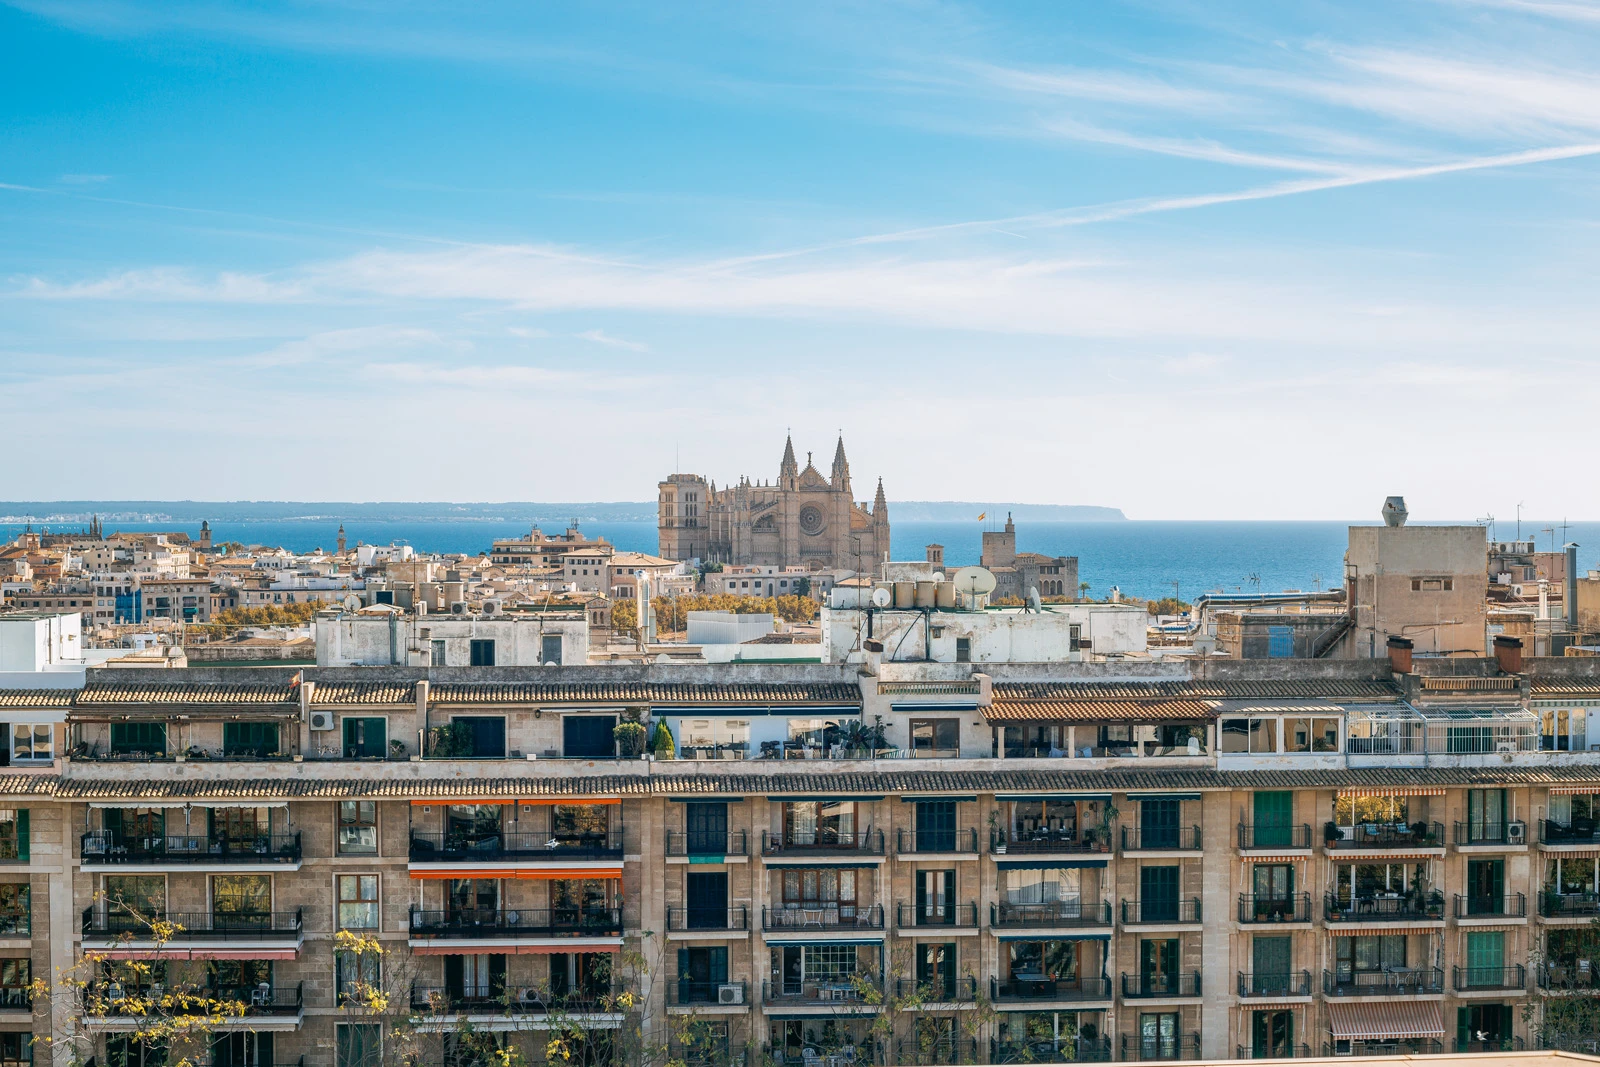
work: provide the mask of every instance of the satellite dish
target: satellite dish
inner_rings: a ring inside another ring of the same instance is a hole
[[[877,587],[873,592],[871,596],[871,603],[878,608],[885,608],[889,606],[892,600],[892,594],[888,589],[881,587]]]
[[[970,596],[986,595],[995,589],[997,583],[993,573],[982,567],[971,566],[958,569],[951,578],[958,592]]]
[[[361,602],[359,598],[352,593],[343,597],[342,604],[345,610],[352,612],[358,611],[361,606]]]

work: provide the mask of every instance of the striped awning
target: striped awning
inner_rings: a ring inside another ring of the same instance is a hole
[[[489,798],[428,798],[411,800],[412,806],[430,806],[434,805],[447,806],[457,805],[468,806],[488,806],[518,804],[524,806],[595,805],[620,805],[623,801],[618,797],[554,797],[548,798],[493,799]]]
[[[1563,859],[1578,858],[1600,858],[1600,848],[1590,848],[1588,849],[1575,849],[1571,850],[1563,849],[1557,853],[1551,853],[1550,855]]]
[[[1417,853],[1391,852],[1379,846],[1367,849],[1355,847],[1337,850],[1329,854],[1330,861],[1334,863],[1345,862],[1364,862],[1377,859],[1381,859],[1389,861],[1426,862],[1442,858],[1436,853]],[[1352,853],[1356,855],[1346,857],[1345,853]]]
[[[1594,783],[1559,785],[1551,786],[1548,791],[1550,795],[1571,795],[1600,793],[1600,782]]]
[[[1395,1001],[1347,1004],[1335,1002],[1329,1004],[1332,1036],[1337,1040],[1383,1040],[1432,1037],[1443,1038],[1444,1032],[1441,1005],[1437,1002],[1395,1000]]]
[[[1243,862],[1253,864],[1279,864],[1300,862],[1310,858],[1305,853],[1289,855],[1272,855],[1268,854],[1260,855],[1251,854],[1241,857]]]
[[[1411,934],[1429,934],[1433,932],[1429,927],[1421,926],[1417,923],[1403,924],[1362,923],[1358,922],[1329,922],[1326,927],[1326,933],[1330,936],[1358,936],[1382,934],[1406,935]],[[1433,921],[1442,922],[1442,918]]]
[[[1347,787],[1338,789],[1338,795],[1342,797],[1399,797],[1422,796],[1443,796],[1447,794],[1447,789],[1440,787],[1408,786],[1383,786],[1379,787]]]

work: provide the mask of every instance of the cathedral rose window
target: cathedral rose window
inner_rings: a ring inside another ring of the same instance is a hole
[[[799,517],[799,523],[802,530],[807,533],[814,534],[822,530],[824,522],[821,510],[814,506],[806,506],[801,511]]]

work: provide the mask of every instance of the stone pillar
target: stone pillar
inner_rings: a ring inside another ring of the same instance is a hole
[[[1232,1059],[1231,1006],[1235,1003],[1232,952],[1232,871],[1237,861],[1229,833],[1232,822],[1232,794],[1225,791],[1202,792],[1202,833],[1207,846],[1202,855],[1202,946],[1204,962],[1201,981],[1205,997],[1201,1012],[1201,1058],[1208,1060]]]

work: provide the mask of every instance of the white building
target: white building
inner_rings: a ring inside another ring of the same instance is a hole
[[[588,621],[586,611],[505,614],[496,606],[478,614],[411,614],[385,604],[353,612],[333,611],[320,613],[315,621],[317,661],[319,666],[360,666],[519,667],[587,663],[589,654]]]
[[[1142,607],[1117,604],[1051,604],[1038,611],[1019,608],[992,608],[968,610],[825,607],[822,612],[823,662],[911,662],[1036,663],[1086,661],[1146,653],[1148,613]]]

